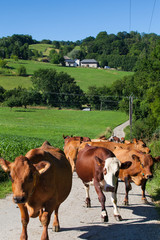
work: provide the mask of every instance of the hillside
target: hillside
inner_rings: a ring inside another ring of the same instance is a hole
[[[133,74],[132,72],[128,72],[113,70],[96,69],[84,68],[80,68],[62,67],[50,63],[46,63],[30,60],[21,60],[15,61],[11,59],[7,59],[7,69],[5,70],[0,69],[1,70],[0,79],[0,86],[4,87],[7,90],[20,86],[27,88],[31,87],[32,86],[31,77],[34,72],[35,71],[39,69],[52,68],[56,69],[59,72],[63,71],[64,72],[65,72],[75,79],[75,80],[82,90],[86,92],[88,88],[88,86],[94,85],[98,87],[100,87],[104,85],[107,86],[111,86],[111,84],[115,81],[119,79],[121,79],[125,76]],[[17,69],[22,65],[24,65],[27,71],[27,77],[25,77],[17,76]]]

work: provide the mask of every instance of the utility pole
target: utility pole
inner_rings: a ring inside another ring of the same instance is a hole
[[[132,140],[132,120],[133,106],[133,97],[134,96],[130,95],[129,100],[129,116],[130,130],[130,140]]]
[[[100,107],[100,111],[102,111],[102,104],[103,104],[101,100]]]

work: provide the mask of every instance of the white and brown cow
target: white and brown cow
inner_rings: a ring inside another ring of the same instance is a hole
[[[120,221],[122,218],[117,208],[117,197],[116,195],[118,183],[118,179],[119,169],[122,168],[127,168],[132,164],[129,162],[123,164],[119,161],[111,151],[105,148],[101,147],[92,147],[88,145],[85,145],[87,146],[78,152],[76,163],[76,171],[80,179],[81,179],[85,186],[86,190],[86,201],[87,207],[90,207],[91,205],[89,193],[89,189],[90,183],[94,183],[93,184],[98,195],[98,198],[101,204],[102,209],[101,216],[104,222],[108,222],[108,217],[107,212],[105,206],[105,196],[103,193],[103,191],[109,192],[108,191],[112,192],[111,199],[113,205],[115,218]]]

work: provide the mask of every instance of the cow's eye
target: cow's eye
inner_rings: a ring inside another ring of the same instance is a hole
[[[33,174],[31,172],[28,177],[28,181],[31,182],[33,181]]]
[[[13,178],[12,179],[10,172],[9,174],[9,178],[13,184],[14,181]]]

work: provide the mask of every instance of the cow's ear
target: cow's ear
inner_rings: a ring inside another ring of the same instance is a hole
[[[8,161],[3,159],[4,158],[0,158],[0,165],[5,172],[9,172],[10,170],[10,166],[11,162]]]
[[[132,156],[133,160],[138,161],[136,162],[140,162],[140,159],[137,155],[133,154]]]
[[[96,156],[95,155],[95,159],[98,166],[104,166],[104,164],[103,160]]]
[[[160,162],[160,156],[153,158],[154,162]]]
[[[128,162],[121,163],[120,169],[128,169],[132,164],[132,162],[130,161],[126,161]]]
[[[137,144],[138,142],[136,138],[134,138],[133,141],[133,143]]]
[[[50,162],[44,161],[42,161],[37,164],[33,164],[34,166],[40,174],[44,173],[45,172],[49,169],[51,165]]]

